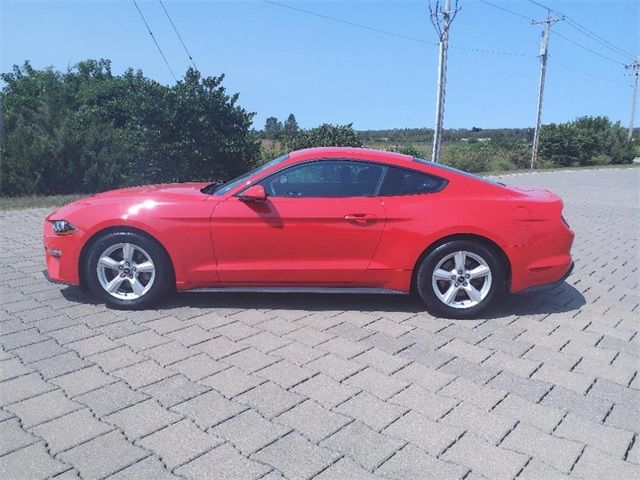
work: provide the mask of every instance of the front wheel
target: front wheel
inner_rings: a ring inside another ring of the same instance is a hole
[[[493,251],[478,243],[466,240],[455,240],[440,245],[427,255],[419,265],[416,277],[416,288],[418,293],[430,312],[446,318],[466,319],[475,317],[488,308],[504,292],[505,282],[503,270]]]
[[[111,307],[121,309],[142,309],[153,305],[169,291],[173,282],[172,269],[167,255],[157,242],[141,234],[132,232],[113,232],[100,237],[91,247],[88,253],[85,274],[92,291]]]

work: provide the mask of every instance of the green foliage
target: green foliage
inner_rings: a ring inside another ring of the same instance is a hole
[[[589,158],[588,164],[597,166],[608,165],[612,163],[612,159],[609,155],[603,154],[599,154],[595,156],[593,156],[590,160]]]
[[[5,135],[0,144],[0,194],[4,196],[88,193],[135,184],[192,180],[222,181],[240,174],[255,165],[294,150],[322,146],[347,146],[360,147],[364,144],[429,159],[433,134],[432,129],[400,129],[356,132],[351,125],[323,125],[308,130],[300,129],[294,115],[290,114],[284,124],[275,117],[268,117],[263,132],[251,132],[252,114],[237,105],[238,95],[228,95],[222,85],[224,76],[202,77],[198,71],[191,69],[174,86],[166,86],[147,78],[139,71],[128,70],[122,75],[113,75],[109,60],[86,60],[63,72],[51,69],[36,70],[27,62],[0,76],[3,84],[0,94]],[[567,123],[546,125],[542,127],[539,164],[540,168],[630,163],[640,152],[640,142],[627,142],[627,130],[605,117],[583,117]],[[475,127],[471,129],[445,129],[441,161],[446,164],[472,172],[529,168],[532,129],[483,129]],[[256,138],[263,139],[261,148]]]
[[[28,62],[1,76],[4,83],[0,96],[3,108],[5,135],[1,153],[2,196],[83,193],[100,191],[133,184],[191,180],[222,180],[236,176],[251,167],[259,159],[259,147],[250,131],[252,115],[236,105],[238,95],[229,96],[222,85],[223,77],[201,77],[199,72],[189,68],[182,80],[173,86],[165,86],[147,78],[139,71],[129,70],[120,76],[112,75],[109,60],[88,60],[78,64],[64,73],[52,69],[36,70]]]
[[[582,117],[568,123],[544,125],[541,130],[539,155],[541,159],[556,166],[568,166],[599,165],[611,163],[618,164],[632,163],[635,153],[634,143],[627,142],[627,130],[622,127],[619,122],[613,123],[606,117],[599,116],[597,117]]]
[[[267,118],[265,123],[264,132],[264,138],[271,140],[276,140],[282,137],[283,130],[283,126],[281,122],[277,118],[272,116]]]
[[[413,145],[405,145],[403,146],[393,146],[385,148],[383,150],[391,151],[420,158],[425,159],[429,159],[432,153],[422,150],[417,147]]]
[[[295,115],[292,112],[288,117],[284,124],[283,129],[283,135],[286,137],[292,137],[298,134],[299,128]]]
[[[296,135],[284,138],[284,146],[286,151],[291,151],[305,148],[334,146],[353,147],[360,147],[363,145],[361,140],[358,135],[352,127],[352,124],[344,125],[338,125],[325,124],[308,130],[299,131]]]
[[[387,143],[392,145],[405,144],[433,143],[434,130],[429,128],[409,128],[399,129],[395,129],[374,130],[360,131],[358,132],[365,143],[369,144],[374,143]],[[487,138],[494,138],[499,135],[522,139],[527,142],[531,142],[533,135],[533,129],[527,128],[516,128],[486,129],[474,127],[470,129],[445,129],[443,132],[443,140],[446,142],[456,142],[463,141],[472,143]]]
[[[618,123],[613,123],[605,117],[582,117],[568,123],[543,125],[541,133],[538,168],[550,168],[631,163],[635,156],[640,156],[640,144],[627,141],[628,131]],[[475,127],[471,130],[455,129],[445,130],[443,136],[445,140],[442,147],[441,158],[442,163],[470,172],[498,171],[529,168],[531,159],[531,143],[532,137],[530,129],[501,129],[485,130]],[[358,132],[368,145],[378,148],[405,153],[427,159],[431,157],[429,139],[432,135],[432,131],[425,129],[407,129]],[[412,143],[401,143],[409,137],[419,140]]]
[[[284,149],[282,145],[275,142],[262,143],[262,147],[260,153],[260,164],[263,164],[275,159],[287,153]]]
[[[324,124],[320,126],[306,130],[298,128],[294,134],[284,136],[280,142],[268,141],[263,141],[261,152],[261,163],[265,163],[280,156],[293,151],[308,148],[328,146],[349,147],[362,147],[363,145],[358,133],[353,129],[351,124],[345,125],[336,125]]]
[[[530,155],[529,147],[521,138],[498,136],[488,141],[449,143],[443,145],[441,156],[442,163],[456,168],[475,173],[487,171],[508,170],[524,168],[528,166]]]

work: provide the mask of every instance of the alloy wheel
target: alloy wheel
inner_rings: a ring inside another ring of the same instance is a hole
[[[99,257],[97,264],[97,276],[100,284],[105,291],[115,298],[122,300],[135,300],[145,295],[151,288],[155,279],[155,266],[149,254],[143,248],[131,243],[117,243],[107,248]]]
[[[467,251],[457,251],[442,258],[437,264],[432,275],[432,288],[437,298],[447,306],[458,309],[470,308],[479,304],[487,297],[491,288],[492,280],[492,273],[487,261],[477,254]]]

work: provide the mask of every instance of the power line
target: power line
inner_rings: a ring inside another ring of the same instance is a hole
[[[592,54],[600,57],[607,60],[620,66],[625,65],[623,63],[603,54],[589,48],[563,35],[556,31],[554,31],[555,35],[576,46]]]
[[[570,19],[560,12],[546,7],[543,5],[533,0],[528,0],[536,5],[546,9],[562,17],[569,22],[572,27],[577,29],[584,34],[597,41],[597,34],[593,33],[586,33],[586,27],[579,26],[580,28],[571,24],[571,22],[577,25],[580,25],[576,22]],[[583,49],[595,55],[606,59],[619,65],[623,65],[622,63],[581,44],[555,31],[554,31],[556,35],[573,44],[578,47]],[[493,3],[486,0],[479,0],[479,1],[495,8],[524,19],[532,21],[529,17],[526,16],[514,11]],[[585,31],[580,30],[581,27]],[[606,44],[607,48],[611,49]]]
[[[416,42],[433,46],[437,46],[438,44],[421,38],[390,31],[354,22],[340,18],[319,13],[272,0],[261,0],[265,3],[280,7],[319,18],[343,24],[361,29],[388,36]],[[460,46],[450,44],[448,48],[472,53],[476,53],[497,55],[530,58],[537,58],[537,55],[523,53],[499,51],[495,50]],[[583,72],[574,68],[568,66],[562,65],[555,61],[551,62],[566,69],[600,80],[627,86],[627,83],[619,82]],[[486,0],[479,0],[483,3],[529,21],[533,19],[514,11],[503,7]],[[554,31],[560,37],[596,55],[602,56],[602,55]],[[621,63],[605,56],[606,59],[620,65]],[[538,6],[542,5],[535,2]]]
[[[272,0],[261,0],[265,3],[280,7],[319,18],[343,24],[361,29],[388,36],[416,42],[433,46],[438,46],[438,43],[412,36],[382,29],[332,16],[323,14],[309,10]],[[521,57],[536,57],[533,55],[515,52],[506,52],[489,49],[449,45],[449,47],[457,50],[475,53]]]
[[[499,51],[488,49],[477,48],[471,47],[466,47],[455,45],[449,45],[449,48],[474,53],[490,54],[495,55],[517,57],[536,58],[536,55],[529,54],[517,52],[509,52]]]
[[[393,32],[362,24],[331,16],[293,6],[271,0],[261,0],[265,3],[270,4],[298,12],[339,23],[385,35],[435,46],[439,45],[437,43],[395,32]]]
[[[619,55],[621,55],[629,59],[633,59],[634,55],[621,48],[587,28],[578,22],[558,11],[550,8],[534,0],[528,0],[533,4],[537,6],[553,12],[558,15],[564,16],[571,26],[582,33],[603,46]]]
[[[622,49],[613,44],[607,40],[590,31],[578,23],[571,19],[567,17],[568,24],[573,28],[579,31],[588,37],[592,39],[598,43],[604,46],[615,53],[628,59],[632,59],[633,55]]]
[[[564,69],[573,71],[582,75],[596,79],[614,84],[621,85],[628,87],[632,85],[627,83],[595,75],[557,62],[557,61],[550,59],[548,61],[553,64]]]
[[[519,17],[524,19],[528,21],[532,21],[533,19],[527,16],[506,8],[485,0],[479,0],[479,1],[495,8]]]
[[[137,0],[132,0],[145,25],[157,48],[172,76],[177,83],[177,78],[172,69],[156,39],[136,1]]]
[[[529,0],[534,4],[546,9],[551,15],[551,11],[562,19],[569,21],[571,26],[587,36],[620,55],[619,48],[595,34],[576,22],[568,18],[560,12],[551,9],[533,0]],[[538,103],[538,114],[536,130],[536,136],[539,128],[541,114],[542,98],[544,87],[544,71],[546,70],[547,52],[548,38],[551,31],[547,26],[545,33],[542,52],[543,66],[541,74],[540,89]],[[625,65],[608,56],[595,51],[555,31],[555,34],[561,38],[589,52],[619,65]],[[592,78],[611,83],[628,86],[628,84],[591,74],[553,61],[555,65],[581,74]],[[538,23],[526,16],[513,10],[501,6],[486,0],[479,0],[480,2],[515,16],[529,21],[532,23]],[[537,139],[534,139],[534,145],[532,151],[532,168],[537,160]],[[549,16],[547,21],[543,22],[550,26],[551,17]],[[597,39],[600,39],[609,44],[608,45]]]
[[[187,55],[195,69],[198,70],[197,66],[179,32],[176,26],[168,12],[162,0],[158,0],[171,24],[174,30]]]

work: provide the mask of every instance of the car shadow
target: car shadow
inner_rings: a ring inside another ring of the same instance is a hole
[[[335,311],[388,312],[425,313],[425,307],[419,299],[412,295],[296,293],[206,293],[184,292],[167,298],[158,305],[158,309],[162,309],[170,315],[173,309],[189,308],[216,309],[216,308],[237,309],[293,310],[314,312]],[[566,282],[558,286],[536,292],[508,295],[495,307],[479,318],[488,320],[515,316],[549,314],[554,314],[579,310],[586,302],[583,294],[572,285]],[[82,292],[79,287],[68,286],[61,289],[61,293],[66,299],[75,303],[101,304],[92,294]]]

